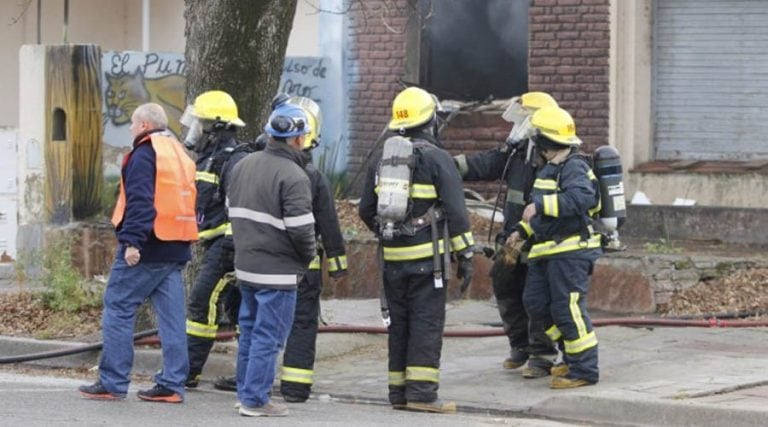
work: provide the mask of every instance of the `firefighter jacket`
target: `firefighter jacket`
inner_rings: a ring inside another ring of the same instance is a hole
[[[305,160],[300,153],[282,142],[270,141],[265,150],[248,155],[234,167],[228,189],[228,211],[231,222],[235,247],[235,271],[239,284],[247,286],[285,290],[295,290],[308,265],[316,254],[315,223],[312,211],[312,198],[309,178],[304,170]]]
[[[467,155],[462,154],[454,157],[457,166],[462,177],[466,181],[490,181],[503,179],[507,185],[506,202],[504,208],[504,227],[500,234],[505,240],[514,230],[516,225],[521,219],[524,208],[530,201],[530,195],[536,172],[536,166],[533,160],[533,153],[529,151],[530,141],[526,140],[517,144],[505,144],[500,148],[478,153]]]
[[[309,266],[310,270],[321,270],[321,257],[324,255],[328,261],[328,272],[333,278],[344,274],[347,269],[347,261],[344,244],[330,184],[326,176],[309,161],[304,169],[310,180],[312,191],[312,209],[315,220],[315,234],[321,238],[322,248],[313,259]]]
[[[414,164],[410,189],[411,206],[410,215],[406,220],[416,222],[415,232],[413,236],[401,234],[391,240],[381,240],[384,260],[390,262],[412,261],[430,258],[434,253],[429,220],[425,218],[430,207],[440,208],[445,215],[438,223],[439,235],[443,236],[443,225],[447,220],[451,251],[463,254],[472,251],[474,243],[466,208],[461,177],[450,155],[436,144],[440,143],[421,132],[417,137],[408,137],[414,145]],[[378,235],[379,227],[376,220],[377,210],[377,173],[379,161],[373,162],[368,171],[362,192],[359,210],[359,215],[368,228]],[[443,252],[444,245],[442,236],[439,241],[439,251]]]
[[[142,251],[142,258],[152,262],[171,261],[186,262],[189,258],[189,243],[197,239],[197,229],[194,216],[195,196],[195,187],[193,183],[194,164],[184,151],[180,143],[168,131],[157,129],[140,135],[135,138],[132,151],[124,157],[120,185],[120,192],[111,220],[116,229],[118,242],[135,247]]]
[[[521,221],[517,227],[523,238],[532,238],[533,245],[529,253],[529,260],[545,257],[574,257],[596,259],[601,252],[601,236],[593,231],[590,218],[600,210],[599,184],[596,177],[583,156],[572,154],[560,164],[548,163],[541,168],[534,182],[531,198],[537,213],[528,224]]]
[[[196,185],[198,194],[196,208],[200,240],[207,240],[223,235],[229,226],[229,221],[227,217],[225,204],[227,183],[234,165],[252,150],[241,149],[247,144],[240,144],[235,140],[233,131],[217,130],[214,136],[215,140],[199,155],[197,160]]]

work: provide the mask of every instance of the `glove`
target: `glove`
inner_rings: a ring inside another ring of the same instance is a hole
[[[502,260],[507,267],[512,268],[516,266],[518,262],[519,257],[521,253],[524,242],[525,241],[519,240],[511,245],[507,245],[504,247]]]
[[[471,256],[468,258],[464,256],[460,256],[458,266],[457,277],[463,280],[460,286],[460,293],[463,295],[466,291],[471,283],[472,278],[474,274],[474,268]]]

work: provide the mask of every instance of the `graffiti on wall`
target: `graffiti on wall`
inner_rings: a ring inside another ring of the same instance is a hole
[[[128,128],[131,114],[135,108],[144,103],[151,102],[157,103],[164,107],[169,117],[169,128],[179,136],[181,130],[179,120],[185,106],[185,63],[183,55],[136,52],[111,52],[104,53],[102,60],[104,75],[103,85],[104,103],[105,143],[114,146],[126,146],[131,144]]]
[[[288,57],[285,61],[282,72],[280,84],[280,91],[293,96],[301,96],[310,98],[322,106],[323,91],[325,87],[323,82],[327,77],[328,72],[327,67],[324,63],[327,62],[327,58],[309,57]]]
[[[181,135],[180,117],[185,107],[186,66],[183,54],[127,51],[107,51],[102,54],[102,78],[103,106],[105,173],[109,176],[118,176],[122,158],[132,144],[129,128],[131,115],[135,108],[143,103],[154,102],[163,106],[168,115],[170,129],[179,136]],[[321,105],[326,91],[325,81],[328,77],[328,59],[319,57],[287,57],[283,67],[279,90],[292,95],[309,97]],[[329,111],[324,107],[324,124],[330,121]]]

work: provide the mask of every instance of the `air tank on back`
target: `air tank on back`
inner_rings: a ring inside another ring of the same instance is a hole
[[[623,176],[620,154],[615,148],[608,146],[601,146],[593,154],[594,170],[600,184],[601,202],[600,220],[608,235],[609,239],[606,249],[620,250],[622,246],[619,240],[618,230],[626,220],[626,201],[624,189]]]

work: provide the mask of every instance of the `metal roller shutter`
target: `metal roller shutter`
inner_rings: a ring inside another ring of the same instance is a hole
[[[654,128],[657,159],[726,160],[768,159],[768,0],[655,0],[654,5],[653,69],[654,85]]]

